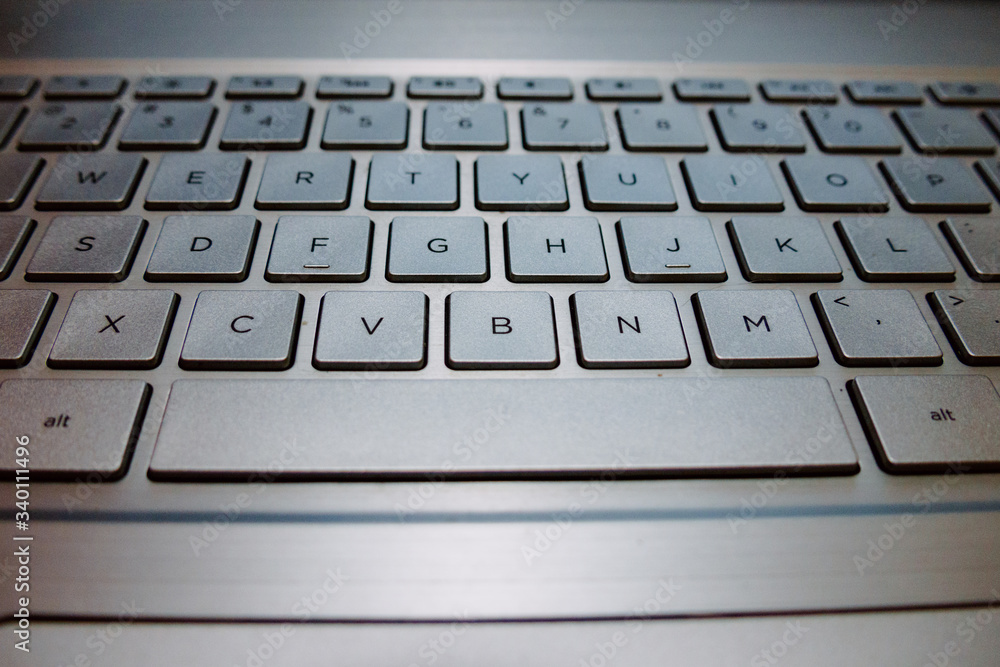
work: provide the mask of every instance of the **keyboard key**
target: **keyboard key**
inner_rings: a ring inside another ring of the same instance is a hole
[[[216,108],[209,103],[197,102],[150,102],[139,105],[133,113],[120,138],[119,147],[124,150],[194,150],[204,147],[216,114]]]
[[[907,210],[913,212],[988,212],[992,203],[989,194],[961,159],[955,158],[936,158],[926,159],[916,156],[909,158],[887,158],[879,165],[902,206]]]
[[[369,273],[373,226],[370,219],[364,216],[281,216],[277,222],[264,278],[271,282],[361,282],[367,280]]]
[[[796,117],[791,109],[781,107],[760,105],[727,105],[714,107],[711,112],[721,143],[726,150],[733,152],[764,151],[805,152],[805,137],[800,128]]]
[[[203,291],[199,293],[183,345],[179,362],[180,367],[187,370],[283,370],[293,365],[303,297],[296,291],[246,291],[228,290],[224,291]]]
[[[427,105],[424,112],[423,145],[425,149],[459,149],[502,150],[508,148],[507,119],[503,104],[493,103],[481,103],[473,105],[458,103],[435,103]]]
[[[316,93],[317,97],[322,99],[333,98],[387,98],[391,96],[393,89],[393,82],[389,77],[383,76],[324,76],[319,79]]]
[[[976,280],[984,282],[995,282],[1000,280],[1000,219],[993,218],[985,219],[958,219],[950,218],[941,223],[941,227],[969,275]]]
[[[957,356],[967,365],[1000,365],[1000,290],[977,289],[979,290],[938,290],[928,295],[928,299]]]
[[[135,98],[140,99],[198,99],[208,97],[214,89],[215,81],[209,76],[151,76],[140,79],[135,90]]]
[[[922,281],[952,281],[956,278],[954,267],[941,248],[933,233],[924,220],[916,217],[844,217],[835,223],[835,227],[859,276],[866,281],[875,282]]]
[[[846,84],[845,89],[854,102],[861,104],[922,104],[923,96],[918,86],[914,83],[902,81],[851,81]]]
[[[481,210],[514,211],[560,211],[568,209],[569,203],[562,161],[556,155],[484,155],[475,160],[475,175],[476,207]]]
[[[585,205],[589,210],[654,211],[669,211],[677,209],[677,203],[664,160],[655,156],[584,156],[579,165]]]
[[[976,168],[987,184],[997,197],[1000,198],[1000,160],[994,159],[983,159],[976,162]]]
[[[751,282],[780,282],[784,281],[835,282],[842,280],[842,269],[818,219],[809,217],[784,217],[738,216],[726,224],[744,277]]]
[[[64,369],[152,369],[159,365],[178,301],[177,295],[169,290],[79,290],[74,296],[49,355],[48,364],[51,368]]]
[[[146,197],[146,208],[152,210],[223,210],[237,208],[251,163],[244,154],[207,154],[189,155],[167,154],[162,157]]]
[[[111,153],[110,154],[66,155],[59,160],[40,189],[36,199],[36,207],[40,210],[123,210],[129,205],[147,164],[143,156]]]
[[[31,281],[106,282],[121,281],[127,276],[146,227],[146,221],[138,216],[61,216],[53,218],[28,265],[24,278]]]
[[[24,150],[40,150],[97,149],[103,146],[120,112],[120,107],[112,103],[83,102],[73,103],[50,103],[42,106],[31,115],[19,143],[19,147]]]
[[[88,473],[97,473],[99,480],[110,481],[124,475],[140,431],[150,392],[150,386],[141,380],[61,380],[11,379],[0,384],[0,432],[27,435],[30,440],[32,478],[57,478],[68,479]],[[0,447],[5,455],[0,469],[9,474],[14,470],[14,438],[10,437]]]
[[[375,154],[370,165],[366,201],[366,207],[373,210],[394,210],[398,209],[427,210],[453,210],[459,207],[458,174],[458,162],[453,155],[389,154]]]
[[[409,110],[404,102],[339,102],[329,106],[321,143],[322,147],[328,149],[350,148],[367,149],[401,149],[406,147],[408,138]]]
[[[257,194],[255,205],[258,209],[289,209],[338,210],[346,208],[349,204],[354,172],[354,161],[348,153],[328,154],[273,154],[268,156]]]
[[[833,153],[847,152],[898,153],[902,151],[902,143],[898,133],[879,109],[848,107],[809,107],[802,112],[818,144],[823,151]]]
[[[817,352],[793,292],[786,290],[716,290],[696,292],[692,299],[706,346],[706,351],[711,364],[721,368],[739,368],[812,367],[818,364]]]
[[[351,292],[339,291],[325,293],[321,306],[313,362],[314,367],[321,370],[379,371],[384,370],[420,370],[427,363],[427,325],[429,306],[429,299],[422,292]]]
[[[615,368],[681,368],[691,363],[675,300],[669,291],[580,291],[569,297],[577,347],[577,357],[581,366],[594,369]]]
[[[258,230],[260,225],[253,216],[237,215],[178,215],[165,217],[144,276],[147,281],[191,281],[240,282],[247,277]]]
[[[43,91],[46,99],[112,99],[118,97],[125,85],[125,80],[119,76],[99,75],[89,75],[87,76],[57,76],[48,80]]]
[[[813,302],[835,357],[841,365],[850,367],[869,366],[936,366],[942,364],[942,353],[911,294],[904,290],[821,290],[813,295]]]
[[[837,102],[837,91],[831,82],[826,80],[767,80],[760,84],[761,92],[766,99],[773,102],[802,102],[812,104],[828,104]]]
[[[673,104],[652,105],[648,104],[623,104],[618,108],[616,115],[621,133],[623,146],[629,151],[707,151],[707,143],[696,110],[691,107]]]
[[[497,94],[500,99],[519,100],[570,100],[573,96],[573,84],[566,78],[538,78],[506,77],[499,80],[497,86]]]
[[[559,362],[552,299],[546,292],[460,292],[452,292],[446,299],[446,364],[455,370],[544,369],[555,368]]]
[[[983,376],[953,375],[949,376],[858,376],[849,385],[866,431],[881,465],[890,473],[925,473],[935,471],[989,471],[1000,469],[1000,450],[997,446],[1000,429],[1000,397],[989,379]]]
[[[301,95],[304,85],[303,80],[296,76],[277,76],[262,75],[258,76],[234,76],[229,81],[226,93],[226,97],[230,99],[294,99]]]
[[[996,150],[996,142],[979,120],[968,111],[957,109],[921,108],[917,109],[901,109],[896,112],[896,117],[908,136],[915,150],[923,153],[938,154],[993,154]]]
[[[482,97],[484,88],[482,81],[476,77],[411,77],[408,83],[407,90],[408,95],[413,98],[440,98],[444,97],[453,98],[477,99]]]
[[[858,471],[857,457],[827,382],[819,377],[713,378],[710,390],[691,398],[692,380],[684,378],[486,379],[446,381],[403,379],[366,383],[365,391],[357,391],[357,380],[179,380],[173,384],[149,469],[154,479],[244,479],[253,472],[274,474],[274,463],[293,441],[303,451],[292,466],[282,468],[281,477],[398,479],[403,476],[426,482],[428,474],[462,478],[519,479],[533,476],[594,478],[607,473],[615,459],[608,443],[628,443],[629,460],[614,468],[618,474],[669,475],[707,473],[733,475],[852,474]],[[454,455],[455,433],[474,433],[487,429],[490,442],[467,457]],[[424,443],[419,447],[402,446],[401,428],[409,441]],[[386,419],[385,405],[393,405],[392,419]],[[239,447],[218,447],[219,442],[239,443]],[[614,419],[596,419],[588,415],[614,415]],[[442,461],[452,461],[454,466],[442,471]]]
[[[588,217],[523,217],[515,216],[509,218],[504,227],[505,254],[507,259],[507,278],[513,282],[603,282],[609,279],[608,269],[600,226],[596,218]]]
[[[1000,104],[1000,86],[994,83],[976,82],[938,82],[930,85],[930,90],[934,96],[941,104],[954,105],[975,105]]]
[[[662,92],[658,81],[653,78],[612,78],[608,79],[590,79],[586,81],[585,88],[588,98],[597,101],[623,101],[627,100],[646,101],[658,101],[662,99]]]
[[[1000,138],[1000,108],[986,109],[982,115],[983,118],[991,128],[996,135]]]
[[[403,217],[395,217],[390,224],[386,279],[395,282],[426,282],[435,281],[458,282],[484,282],[489,279],[487,227],[485,221],[478,217]]]
[[[764,159],[756,155],[740,157],[706,156],[687,157],[680,163],[693,207],[702,211],[780,211],[784,208],[783,199]]]
[[[8,75],[4,76],[0,76],[0,99],[22,99],[26,98],[32,94],[37,84],[37,80],[33,77],[25,75]]]
[[[721,101],[744,102],[750,101],[750,89],[744,80],[728,78],[689,78],[675,81],[673,87],[678,99],[689,102],[712,102]]]
[[[262,102],[244,102],[232,106],[224,128],[219,146],[224,149],[247,150],[295,149],[305,147],[312,116],[312,109],[308,103],[299,101],[266,101]]]
[[[37,177],[45,161],[37,156],[12,153],[0,154],[0,211],[9,211],[20,207],[28,191]]]
[[[637,217],[623,216],[617,226],[626,276],[631,282],[721,282],[727,280],[727,274],[709,219],[701,217],[657,217],[647,216]]]
[[[521,112],[524,147],[529,150],[558,150],[603,151],[608,149],[608,143],[600,108],[592,104],[568,103],[539,103],[525,105]]]
[[[52,292],[45,290],[28,290],[6,289],[0,291],[0,311],[5,315],[0,322],[0,368],[19,368],[25,366],[30,360],[38,339],[46,323],[56,299]]]
[[[0,216],[0,280],[6,279],[10,273],[33,230],[35,226],[35,222],[29,218],[12,216]]]
[[[25,107],[19,103],[14,103],[0,102],[0,147],[5,144],[25,113]]]
[[[856,157],[798,156],[784,159],[781,165],[800,208],[807,211],[863,211],[874,213],[888,210],[889,200],[882,187],[877,181],[866,161]]]

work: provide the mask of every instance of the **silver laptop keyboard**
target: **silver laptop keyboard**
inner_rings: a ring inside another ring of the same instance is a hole
[[[147,477],[161,482],[263,479],[349,481],[598,477],[834,476],[1000,470],[1000,202],[1000,87],[996,82],[691,78],[603,78],[350,75],[301,78],[295,75],[83,76],[78,73],[39,80],[27,74],[0,77],[0,334],[0,470],[15,471],[15,435],[29,435],[35,479],[111,481]]]

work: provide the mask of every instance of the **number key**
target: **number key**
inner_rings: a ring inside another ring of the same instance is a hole
[[[26,150],[96,149],[102,147],[120,112],[120,107],[112,103],[85,102],[75,103],[55,103],[47,104],[38,109],[30,119],[20,141],[20,148]]]
[[[622,104],[617,111],[617,118],[621,132],[623,145],[629,151],[707,151],[707,143],[695,109],[691,107],[674,104],[653,105],[647,104]]]
[[[521,111],[524,147],[529,150],[578,150],[599,151],[608,150],[608,142],[600,109],[596,105],[572,103],[528,104]]]
[[[405,148],[407,144],[409,119],[409,109],[404,102],[337,102],[329,107],[321,142],[322,147],[328,149],[356,148],[360,149]]]
[[[265,149],[292,149],[301,148],[305,145],[313,109],[305,102],[298,102],[276,101],[278,102],[246,102],[234,105],[231,110],[223,131],[220,147],[224,149],[256,150]]]
[[[206,140],[216,113],[215,107],[209,103],[191,102],[151,102],[142,104],[136,108],[120,139],[119,146],[122,150],[139,149],[153,150],[184,149],[194,150],[202,147]]]
[[[792,112],[787,108],[758,105],[720,105],[713,108],[712,117],[719,134],[720,140],[727,151],[738,152],[768,150],[772,151],[803,152],[805,148],[805,140],[798,123]]]
[[[872,152],[895,153],[901,152],[902,146],[899,136],[886,118],[879,110],[853,107],[810,107],[805,110],[803,114],[819,145],[826,152]]]

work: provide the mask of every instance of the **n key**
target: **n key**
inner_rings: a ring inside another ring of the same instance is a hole
[[[128,207],[146,165],[146,159],[139,155],[101,154],[97,155],[76,155],[63,157],[56,165],[43,185],[36,199],[36,207],[40,210],[121,210]]]

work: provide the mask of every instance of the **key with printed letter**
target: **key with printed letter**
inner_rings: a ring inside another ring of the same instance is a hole
[[[568,209],[569,203],[562,160],[556,155],[484,155],[475,160],[476,207],[481,210],[537,211],[559,211]]]
[[[837,282],[842,280],[842,269],[818,219],[806,217],[739,216],[731,219],[727,226],[742,272],[747,280],[755,282],[805,281],[811,282],[826,281]]]
[[[269,282],[361,282],[368,279],[371,250],[373,223],[366,216],[281,216],[276,226],[265,276]]]
[[[934,158],[928,159],[915,156],[907,158],[887,158],[881,162],[881,169],[904,209],[914,212],[989,212],[991,205],[990,195],[961,159],[953,158]]]
[[[874,213],[888,210],[889,200],[883,189],[876,180],[869,166],[863,159],[854,157],[806,156],[794,156],[782,161],[781,166],[801,209],[808,211],[863,211]]]
[[[727,280],[727,273],[709,219],[702,217],[637,217],[623,216],[617,226],[626,274],[631,282],[721,282]]]
[[[729,156],[725,157],[711,156],[686,157],[680,162],[693,206],[699,211],[780,211],[784,208],[783,199],[764,159],[758,155],[748,155],[741,157]]]
[[[235,208],[239,202],[251,162],[242,154],[205,154],[189,155],[167,154],[162,157],[146,197],[146,208],[152,210],[222,210]]]
[[[25,278],[30,281],[71,281],[113,282],[123,280],[128,273],[146,227],[146,221],[137,216],[59,216],[51,221],[25,272]]]
[[[122,210],[128,206],[146,166],[146,159],[138,155],[108,154],[66,156],[60,159],[41,188],[36,198],[36,207],[40,210]]]
[[[451,293],[446,300],[446,364],[455,370],[543,369],[555,368],[559,362],[552,299],[546,292],[461,292]]]
[[[165,218],[144,275],[147,281],[205,281],[238,282],[246,279],[260,223],[252,216],[224,215],[204,215],[196,216],[178,215]]]
[[[597,219],[589,217],[525,217],[513,216],[504,225],[504,239],[507,261],[507,278],[513,282],[603,282],[609,279],[608,269],[601,230]]]
[[[313,360],[314,367],[321,370],[345,370],[368,371],[391,370],[418,370],[427,364],[427,324],[429,305],[429,299],[421,292],[339,292],[326,292],[322,301]]]
[[[459,207],[458,172],[458,162],[454,156],[437,154],[378,154],[373,156],[370,166],[366,199],[366,207],[372,210],[412,209],[417,210],[453,210]]]
[[[951,262],[944,253],[931,230],[922,219],[915,217],[844,217],[835,223],[835,227],[841,238],[859,276],[864,280],[872,282],[915,281],[954,281],[955,270]]]
[[[629,210],[668,211],[677,209],[677,202],[663,158],[652,156],[603,156],[583,156],[579,165],[585,204],[589,210]]]
[[[489,279],[487,228],[485,221],[478,217],[412,217],[402,216],[393,219],[390,226],[388,256],[386,266],[386,279],[395,282],[417,282],[436,281],[459,282],[484,282]]]
[[[348,208],[354,172],[354,162],[350,155],[345,153],[329,154],[307,154],[275,154],[268,156],[255,202],[256,209],[288,209],[337,210]]]

